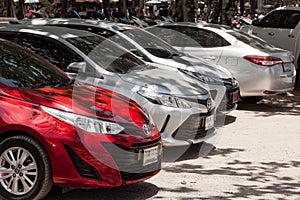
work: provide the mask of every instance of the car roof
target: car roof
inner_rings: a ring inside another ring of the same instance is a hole
[[[20,24],[41,25],[50,25],[61,24],[84,25],[95,26],[105,28],[114,31],[122,31],[131,29],[135,27],[133,27],[129,25],[118,23],[105,21],[97,20],[86,19],[68,18],[69,19],[63,18],[53,18],[49,19],[43,18],[38,18],[36,19],[28,19],[19,21]]]
[[[33,33],[41,35],[48,35],[53,37],[66,38],[78,37],[89,36],[95,36],[95,34],[85,31],[80,30],[76,30],[62,27],[58,28],[57,27],[45,26],[22,25],[19,24],[15,24],[13,25],[9,25],[1,27],[0,26],[0,31],[4,31],[3,32],[7,31],[14,32],[18,32]]]
[[[279,7],[274,10],[296,10],[300,11],[300,7],[296,7],[289,6],[285,7]]]

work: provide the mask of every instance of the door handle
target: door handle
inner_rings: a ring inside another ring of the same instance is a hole
[[[271,32],[269,33],[268,34],[268,35],[273,36],[275,35],[273,34],[275,33]]]
[[[288,37],[290,38],[294,38],[294,35],[293,34],[289,34]]]
[[[212,60],[216,60],[216,57],[214,56],[205,56],[202,58]]]

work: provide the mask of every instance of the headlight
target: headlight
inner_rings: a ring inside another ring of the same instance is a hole
[[[193,78],[195,78],[200,81],[207,84],[215,84],[222,85],[224,84],[221,78],[208,76],[200,74],[201,73],[195,72],[194,72],[178,68],[178,70],[187,75]]]
[[[74,126],[83,130],[91,133],[102,134],[117,134],[121,132],[124,128],[118,124],[116,123],[109,122],[96,119],[79,115],[55,109],[49,107],[41,106],[42,109],[47,113],[58,119]]]
[[[153,85],[147,85],[137,92],[141,95],[146,98],[153,103],[162,105],[170,107],[180,108],[187,109],[191,108],[191,107],[188,102],[175,96],[161,93],[157,93],[157,87],[159,86]]]

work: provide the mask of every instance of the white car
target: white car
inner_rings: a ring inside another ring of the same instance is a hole
[[[219,102],[217,105],[217,109],[218,113],[226,114],[236,109],[239,98],[239,91],[238,82],[232,78],[230,72],[222,67],[198,58],[181,53],[165,42],[145,30],[131,26],[123,24],[92,20],[72,19],[52,18],[54,19],[41,19],[23,20],[19,23],[34,25],[42,25],[64,27],[88,31],[106,37],[124,47],[145,61],[160,68],[172,68],[180,70],[184,73],[199,80],[209,87],[209,89],[212,94],[214,101]],[[216,90],[220,90],[222,88],[226,88],[226,94],[222,100],[223,101],[217,100],[215,93]]]
[[[214,127],[215,109],[215,105],[208,91],[202,87],[197,80],[186,75],[178,70],[169,70],[157,68],[146,64],[131,53],[117,44],[98,35],[84,31],[77,30],[60,27],[12,25],[0,28],[0,37],[13,41],[43,57],[63,70],[67,72],[78,72],[74,69],[80,70],[75,79],[110,89],[133,99],[145,109],[151,116],[154,122],[158,127],[161,133],[165,145],[174,146],[187,146],[193,143],[203,142],[210,137],[214,136],[217,132]]]
[[[280,7],[270,12],[260,20],[253,21],[252,25],[242,26],[241,31],[258,36],[269,43],[281,48],[288,50],[292,52],[295,58],[295,63],[298,70],[297,73],[298,74],[300,66],[300,7]],[[297,80],[299,87],[300,85],[299,80],[300,76]]]
[[[265,96],[279,94],[293,90],[295,82],[296,73],[291,52],[271,46],[262,40],[254,36],[238,31],[234,31],[229,27],[212,24],[180,23],[167,23],[147,28],[147,30],[161,38],[170,44],[178,50],[196,56],[205,58],[228,69],[238,81],[240,85],[240,94],[243,100],[254,102],[260,101]]]

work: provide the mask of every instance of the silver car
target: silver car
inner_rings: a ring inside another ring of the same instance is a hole
[[[199,143],[216,134],[214,126],[214,101],[212,101],[210,95],[206,89],[202,88],[198,81],[177,70],[167,70],[148,65],[123,48],[109,40],[97,35],[88,32],[64,28],[41,26],[27,26],[11,25],[0,29],[0,37],[16,42],[45,58],[63,70],[70,73],[76,73],[76,78],[82,81],[110,89],[127,96],[139,103],[151,116],[161,133],[165,145],[188,145],[192,143]]]
[[[160,68],[168,68],[172,67],[181,71],[189,76],[193,77],[210,87],[209,89],[214,99],[217,103],[217,111],[220,113],[226,114],[236,109],[239,96],[239,91],[238,82],[232,78],[230,72],[222,67],[198,58],[181,53],[165,42],[150,33],[136,27],[123,24],[92,20],[70,19],[55,18],[53,19],[41,19],[23,20],[19,23],[34,25],[43,25],[65,27],[76,29],[85,30],[95,33],[110,39],[124,47],[145,61]],[[215,89],[226,86],[226,96],[220,101],[216,99]]]
[[[271,46],[262,40],[254,36],[249,35],[245,33],[233,30],[228,27],[212,24],[180,23],[167,23],[152,27],[146,29],[161,38],[170,44],[178,50],[199,57],[201,57],[227,68],[238,81],[240,85],[240,93],[245,101],[257,102],[264,96],[279,94],[293,90],[295,82],[295,77],[296,73],[291,52]]]

